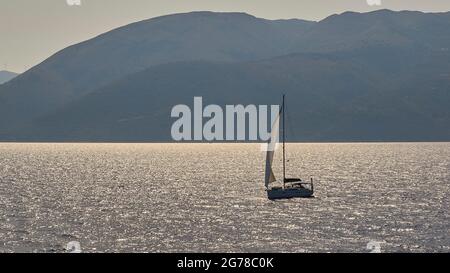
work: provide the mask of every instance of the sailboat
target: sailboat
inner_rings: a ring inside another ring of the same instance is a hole
[[[282,106],[278,115],[276,118],[272,127],[271,139],[269,140],[266,157],[265,182],[265,186],[268,197],[269,200],[312,197],[314,194],[314,183],[312,177],[310,182],[304,182],[298,178],[286,178],[286,145],[285,122],[285,94],[283,97]],[[280,185],[276,186],[272,186],[277,182],[280,184],[275,177],[272,167],[275,150],[279,134],[279,126],[281,116],[282,118],[282,131],[283,169],[283,178]]]

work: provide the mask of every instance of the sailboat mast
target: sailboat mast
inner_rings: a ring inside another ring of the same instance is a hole
[[[283,151],[283,187],[285,187],[286,181],[286,157],[285,144],[286,140],[285,129],[285,96],[283,93],[283,100],[282,104],[283,114]]]

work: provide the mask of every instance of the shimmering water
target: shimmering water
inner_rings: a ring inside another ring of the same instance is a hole
[[[303,199],[272,202],[266,199],[263,185],[264,155],[257,144],[0,144],[0,252],[62,252],[69,241],[79,241],[84,252],[245,252],[367,252],[367,244],[371,241],[381,242],[382,251],[419,252],[450,252],[450,246],[450,143],[387,143],[383,144],[288,144],[288,174],[306,179],[313,175],[316,179],[316,199]]]

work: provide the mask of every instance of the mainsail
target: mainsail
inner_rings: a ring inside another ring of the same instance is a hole
[[[265,187],[268,188],[269,184],[275,182],[276,180],[272,167],[274,155],[276,149],[279,141],[279,129],[281,110],[276,117],[271,129],[271,136],[269,141],[267,145],[266,164],[265,177]]]

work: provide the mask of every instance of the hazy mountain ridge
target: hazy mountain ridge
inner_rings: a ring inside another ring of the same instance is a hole
[[[223,104],[277,104],[282,92],[288,93],[292,119],[294,123],[292,139],[309,141],[450,140],[450,130],[446,124],[450,124],[450,37],[445,34],[450,26],[450,13],[395,12],[382,10],[370,13],[347,13],[331,16],[317,23],[298,20],[266,20],[240,13],[222,13],[200,12],[160,17],[122,27],[62,51],[35,68],[0,88],[0,107],[0,114],[18,117],[15,128],[9,121],[0,120],[0,139],[18,140],[149,141],[170,140],[170,112],[172,105],[192,103],[193,96],[203,95],[206,103]],[[76,76],[81,69],[82,74],[72,79],[61,75],[62,71]]]
[[[318,141],[404,140],[444,140],[450,137],[450,131],[446,125],[450,119],[450,93],[445,91],[450,88],[450,81],[439,82],[439,76],[431,79],[435,86],[429,89],[413,89],[417,85],[425,86],[430,83],[421,81],[423,73],[430,73],[425,69],[410,75],[409,64],[403,65],[403,75],[393,74],[388,71],[372,71],[370,67],[371,59],[357,63],[350,60],[343,51],[340,55],[324,54],[294,54],[284,57],[244,63],[233,63],[189,62],[167,64],[154,67],[126,78],[90,94],[53,114],[39,120],[37,128],[42,129],[32,132],[44,138],[94,140],[101,141],[112,139],[118,141],[128,140],[165,141],[170,140],[170,112],[172,106],[180,103],[192,105],[193,96],[203,96],[205,104],[269,104],[278,103],[283,92],[288,95],[291,140]],[[450,64],[443,60],[443,64],[450,70]],[[386,80],[381,84],[378,80],[381,76]],[[395,81],[400,75],[405,81]],[[429,100],[425,105],[420,105],[423,100]],[[440,119],[435,118],[436,113],[441,114]],[[440,60],[444,56],[434,56]],[[396,63],[395,58],[389,63]],[[45,134],[52,131],[52,135]]]
[[[122,77],[145,69],[151,66],[170,62],[196,60],[225,61],[235,61],[252,60],[290,53],[286,48],[294,44],[293,40],[311,23],[302,20],[276,21],[261,19],[242,13],[227,13],[195,12],[191,13],[163,16],[135,23],[116,29],[90,40],[69,47],[55,54],[14,81],[0,89],[0,100],[8,100],[13,107],[0,110],[0,114],[11,111],[13,116],[27,120],[26,115],[38,116],[81,96]],[[36,95],[32,105],[22,108],[23,97]]]
[[[0,71],[0,85],[11,80],[17,76],[18,74],[13,72],[7,71]]]
[[[389,10],[380,10],[367,13],[346,12],[342,14],[330,16],[319,22],[305,34],[304,39],[311,42],[299,46],[302,50],[309,51],[331,52],[342,50],[351,50],[371,45],[390,46],[408,49],[411,48],[424,48],[434,50],[440,50],[444,48],[448,48],[450,44],[450,36],[444,34],[450,27],[450,12],[446,13],[426,13],[414,11],[406,11],[396,12]]]

